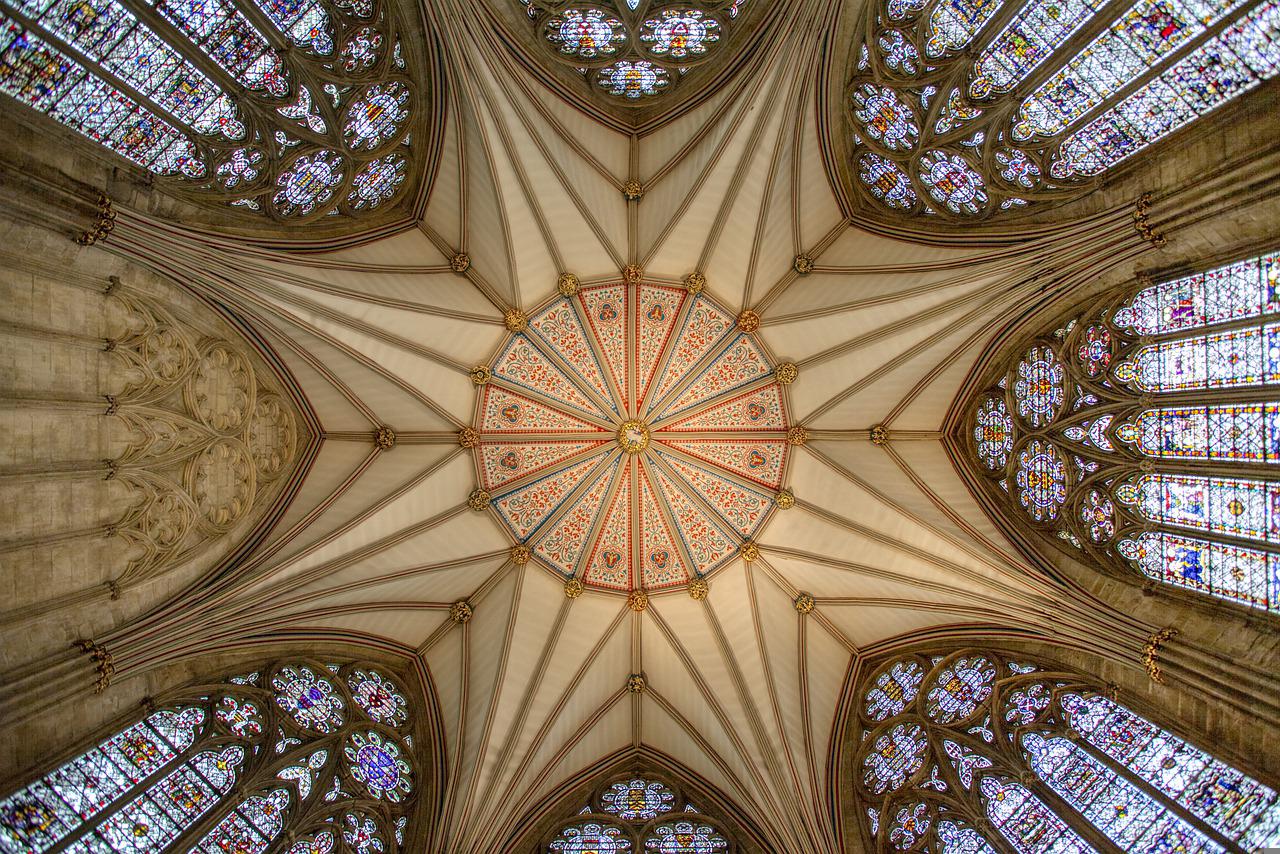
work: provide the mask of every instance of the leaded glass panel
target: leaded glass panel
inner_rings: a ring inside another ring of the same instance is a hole
[[[267,676],[229,677],[223,684],[179,691],[161,708],[0,801],[0,852],[132,852],[147,854],[180,849],[212,854],[274,850],[286,828],[296,835],[311,835],[290,850],[334,852],[334,831],[308,825],[318,821],[346,826],[345,840],[355,850],[394,854],[390,830],[402,836],[407,811],[417,796],[409,703],[390,678],[369,665],[323,666],[303,661],[266,668]],[[363,803],[376,805],[356,814],[328,794],[341,790],[344,780],[362,788]]]
[[[0,0],[0,91],[80,133],[167,181],[165,186],[180,195],[286,221],[365,213],[389,202],[399,193],[417,153],[410,144],[411,127],[421,122],[414,83],[403,73],[397,10],[371,0],[356,4],[334,0]]]
[[[1011,849],[1029,854],[1119,850],[1127,852],[1242,852],[1280,844],[1280,798],[1269,787],[1202,751],[1098,691],[1093,681],[1063,672],[1061,668],[1011,661],[986,650],[958,650],[947,656],[906,655],[885,663],[863,682],[862,697],[874,698],[888,673],[924,671],[923,686],[983,685],[981,692],[968,687],[964,715],[938,714],[938,700],[926,689],[885,719],[875,703],[864,704],[859,713],[861,732],[854,782],[869,805],[866,827],[874,850],[981,852]],[[884,736],[894,733],[910,735],[912,763],[901,763],[898,742]],[[897,768],[892,776],[867,777],[866,769]],[[976,669],[983,675],[966,682],[961,675]]]
[[[1024,345],[993,386],[977,395],[967,430],[972,458],[996,500],[1067,546],[1118,572],[1135,570],[1154,583],[1280,614],[1280,504],[1280,400],[1271,386],[1280,381],[1280,304],[1276,289],[1280,256],[1269,254],[1158,282],[1145,280],[1119,298],[1107,297],[1057,325],[1057,332]]]
[[[1096,184],[1095,177],[1269,79],[1280,69],[1280,48],[1274,34],[1280,19],[1280,4],[1272,0],[1138,0],[1126,5],[1096,0],[885,0],[867,20],[856,51],[847,91],[855,185],[872,208],[900,214],[931,214],[959,222],[1030,209],[1034,202],[1080,195]]]

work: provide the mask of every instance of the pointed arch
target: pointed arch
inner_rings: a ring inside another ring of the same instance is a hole
[[[587,833],[604,839],[601,849],[636,854],[651,850],[668,850],[659,847],[665,836],[679,834],[705,847],[692,847],[688,850],[735,854],[773,850],[753,821],[712,785],[694,774],[673,758],[645,746],[613,753],[568,779],[524,814],[505,850],[527,854],[580,850],[572,846]]]

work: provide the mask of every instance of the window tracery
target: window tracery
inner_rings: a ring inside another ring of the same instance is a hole
[[[871,674],[862,687],[859,715],[863,740],[854,764],[855,786],[868,805],[866,827],[876,850],[950,852],[1065,852],[1248,851],[1280,841],[1280,797],[1276,792],[1099,692],[1089,680],[1022,658],[1015,659],[986,650],[961,650],[946,656],[906,655],[887,663]]]
[[[674,89],[689,70],[715,54],[727,38],[747,0],[688,0],[674,4],[652,0],[607,0],[586,4],[573,0],[520,0],[541,41],[553,57],[577,71],[598,91],[627,103],[643,102]]]
[[[173,850],[252,853],[286,849],[290,853],[393,854],[400,849],[421,778],[413,745],[413,717],[406,696],[394,680],[369,665],[296,661],[178,692],[142,718],[0,802],[0,852],[157,852]]]
[[[179,194],[288,222],[368,212],[399,194],[415,155],[410,133],[425,102],[407,72],[401,49],[401,25],[394,4],[383,0],[3,0],[0,4],[0,90],[165,180]]]
[[[1084,308],[1057,330],[1028,343],[998,381],[979,395],[968,420],[969,450],[992,493],[1015,514],[1100,565],[1122,572],[1137,572],[1157,583],[1280,614],[1280,479],[1273,468],[1280,462],[1280,401],[1273,386],[1280,382],[1280,254],[1273,253],[1197,274],[1139,286]]]
[[[1140,0],[1119,6],[1075,0],[886,0],[869,10],[847,94],[856,186],[873,207],[908,215],[927,214],[954,221],[979,219],[1025,209],[1037,201],[1080,195],[1102,173],[1274,76],[1280,67],[1280,3],[1230,0]]]
[[[647,773],[613,778],[597,789],[590,801],[574,817],[557,828],[541,849],[551,854],[732,854],[739,849],[721,822],[700,812],[673,783]]]

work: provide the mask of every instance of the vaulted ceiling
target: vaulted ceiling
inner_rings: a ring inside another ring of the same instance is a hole
[[[252,320],[288,367],[326,437],[305,482],[270,537],[219,586],[198,591],[153,622],[155,649],[180,637],[186,650],[212,649],[245,638],[336,633],[420,655],[427,665],[445,725],[449,775],[437,851],[499,851],[523,810],[602,757],[639,744],[669,754],[721,789],[757,821],[778,852],[835,852],[842,846],[830,805],[837,717],[848,672],[858,658],[935,628],[995,624],[1014,630],[1054,625],[1067,640],[1098,632],[1097,608],[1033,570],[985,517],[954,468],[941,434],[954,401],[1000,325],[1023,309],[1034,274],[1100,251],[1104,222],[1005,246],[927,245],[878,234],[848,218],[827,155],[827,105],[825,40],[839,21],[827,0],[798,0],[764,23],[744,69],[637,133],[590,115],[532,73],[517,51],[497,37],[484,3],[436,0],[427,12],[445,48],[449,103],[437,172],[417,227],[339,251],[303,256],[190,235],[142,217],[123,218],[112,245],[179,278]],[[575,598],[543,560],[512,561],[513,535],[492,506],[472,509],[467,500],[480,485],[473,450],[459,445],[459,432],[478,424],[474,367],[491,364],[511,334],[503,320],[514,309],[530,316],[556,296],[561,273],[574,273],[583,287],[624,284],[627,265],[638,265],[640,282],[680,291],[690,273],[705,274],[707,295],[732,315],[750,309],[762,319],[755,337],[776,362],[795,363],[799,377],[782,388],[790,425],[804,426],[808,440],[790,447],[784,484],[797,498],[752,536],[761,550],[752,563],[740,551],[710,572],[705,600],[679,586],[652,592],[641,610],[621,591],[588,588]],[[384,426],[395,433],[395,446],[380,449],[369,438]],[[1131,252],[1138,239],[1121,231],[1115,253]],[[645,691],[627,689],[632,674],[644,674]],[[470,620],[456,620],[459,600],[471,604]],[[641,198],[628,200],[622,190],[634,178]]]

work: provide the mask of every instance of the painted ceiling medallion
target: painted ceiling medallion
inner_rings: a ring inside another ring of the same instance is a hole
[[[481,489],[492,497],[489,506],[519,546],[527,547],[533,559],[568,580],[579,580],[584,587],[622,591],[682,588],[729,562],[761,529],[783,487],[789,448],[786,400],[771,358],[753,333],[739,328],[736,317],[703,293],[693,294],[683,287],[618,283],[579,289],[567,296],[558,296],[528,316],[527,328],[509,334],[489,367],[489,381],[478,389],[475,457]]]

